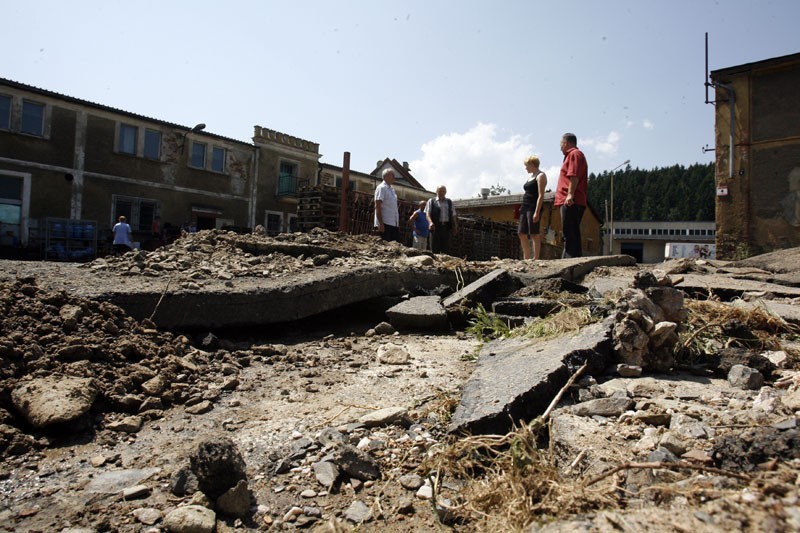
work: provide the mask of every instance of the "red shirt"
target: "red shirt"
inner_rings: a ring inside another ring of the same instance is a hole
[[[573,193],[574,205],[587,206],[588,174],[588,165],[584,155],[576,146],[568,150],[564,157],[558,181],[554,204],[558,206],[565,204],[570,184],[570,177],[578,177],[577,187]]]

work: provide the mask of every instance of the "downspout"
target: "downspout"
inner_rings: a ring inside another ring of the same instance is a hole
[[[255,229],[256,221],[257,199],[259,171],[260,148],[256,143],[254,146],[254,152],[253,175],[251,181],[251,186],[248,210],[249,226],[251,229]]]
[[[724,83],[717,83],[713,85],[726,89],[729,95],[730,122],[729,141],[729,178],[734,178],[734,147],[735,125],[735,92],[732,86]]]

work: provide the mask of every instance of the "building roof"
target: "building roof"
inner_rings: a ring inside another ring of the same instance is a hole
[[[710,75],[712,79],[743,73],[792,65],[793,64],[800,66],[800,53],[788,55],[725,68],[712,71]]]
[[[70,96],[0,77],[0,87],[5,86],[34,93],[40,95],[65,101],[71,103],[146,121],[156,124],[181,130],[190,130],[193,128],[177,124],[135,113]],[[253,142],[247,142],[212,133],[203,130],[195,132],[195,134],[225,140],[230,142],[252,146]]]
[[[491,195],[485,198],[481,197],[465,199],[453,200],[454,206],[461,209],[479,207],[502,206],[514,206],[521,204],[523,194],[519,194]],[[544,203],[554,203],[555,196],[555,192],[551,191],[546,191],[544,195]],[[602,222],[602,219],[594,209],[591,204],[587,204],[587,208],[594,216],[598,220]]]
[[[370,173],[372,176],[376,176],[380,178],[379,172],[381,168],[388,164],[392,167],[400,181],[405,181],[405,184],[417,189],[427,191],[411,174],[409,169],[403,164],[394,159],[385,158],[383,161],[378,162],[375,169]]]

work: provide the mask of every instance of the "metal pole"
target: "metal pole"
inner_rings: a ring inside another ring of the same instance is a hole
[[[611,177],[611,202],[610,225],[610,244],[609,249],[610,255],[614,255],[613,244],[614,246],[614,230],[613,226],[614,214],[614,172],[612,172]]]
[[[347,233],[348,229],[348,222],[349,218],[348,213],[347,198],[349,187],[350,159],[350,152],[344,152],[342,174],[340,206],[339,231]]]

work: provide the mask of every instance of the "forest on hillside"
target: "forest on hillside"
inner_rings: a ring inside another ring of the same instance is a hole
[[[715,163],[694,164],[687,167],[679,165],[649,170],[627,167],[613,173],[614,199],[614,221],[715,221]],[[612,173],[606,171],[598,175],[590,174],[588,182],[588,202],[603,220],[611,207],[611,185]]]

